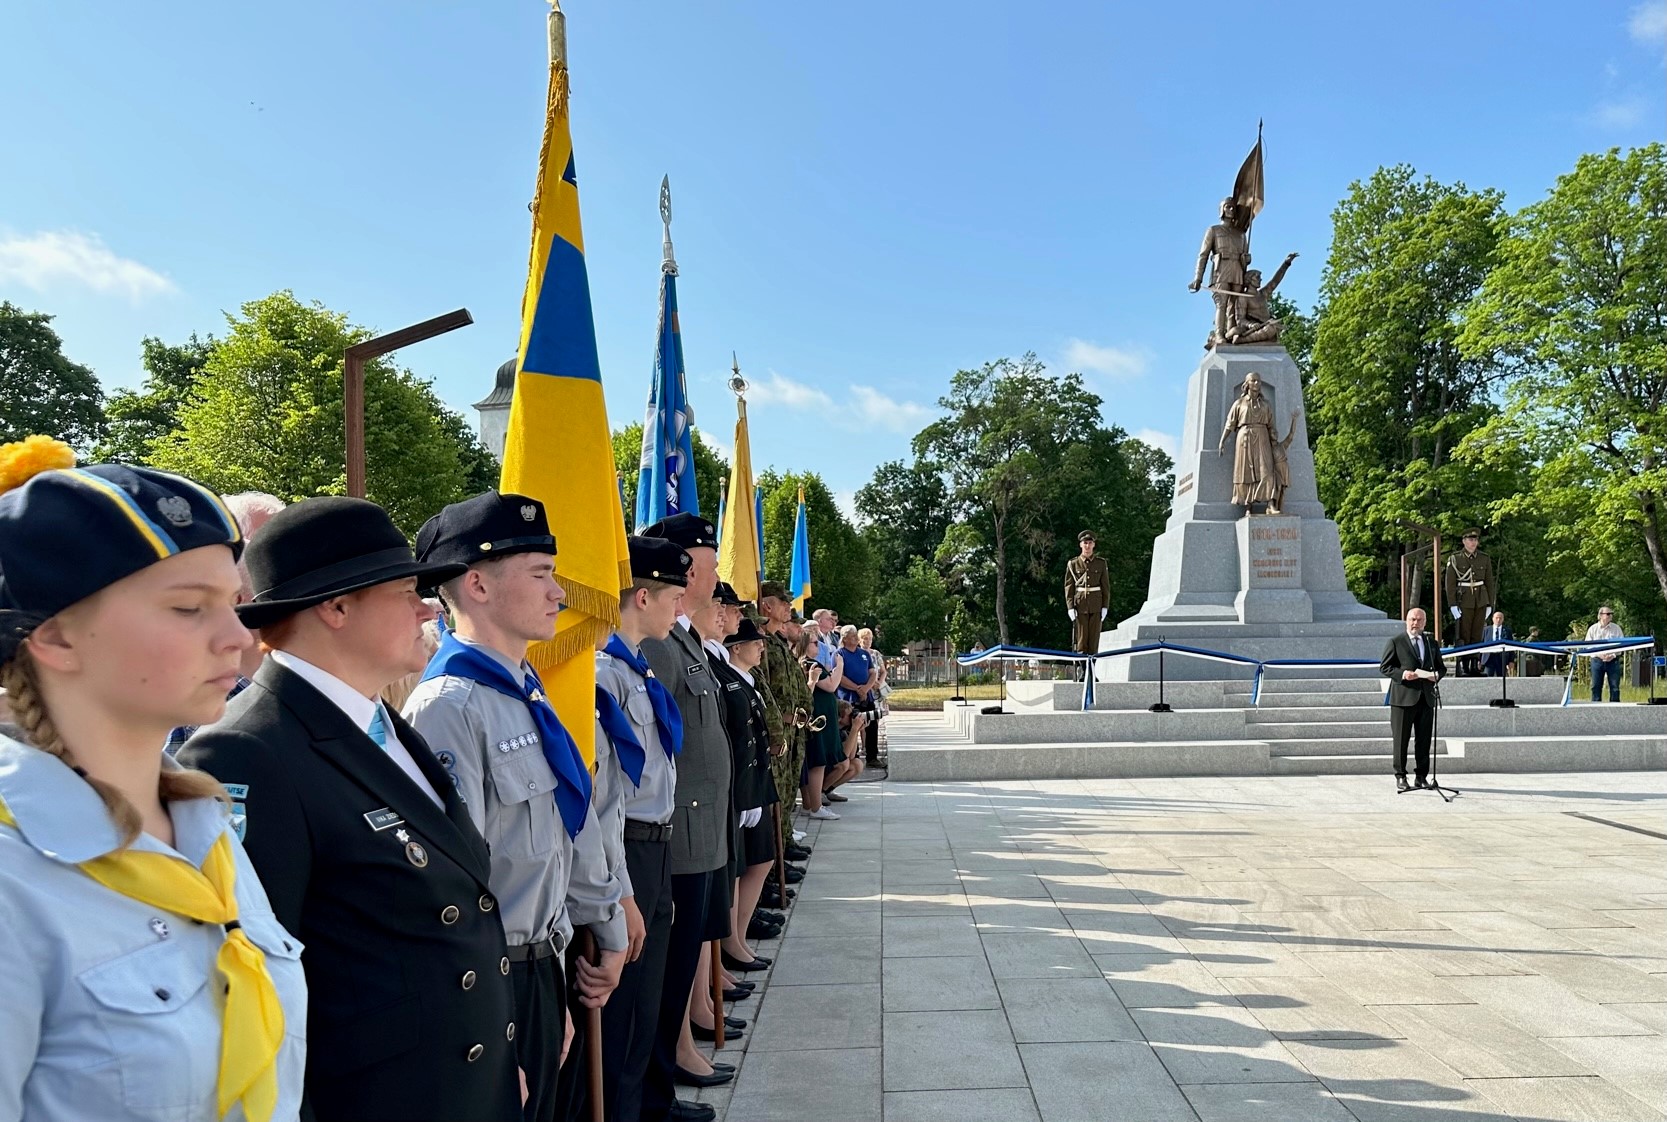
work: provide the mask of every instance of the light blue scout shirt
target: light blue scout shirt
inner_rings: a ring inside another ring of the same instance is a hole
[[[610,782],[609,798],[618,798],[623,818],[653,824],[670,823],[675,803],[676,765],[662,745],[644,678],[628,665],[601,651],[596,658],[596,684],[610,693],[623,710],[645,751],[645,761],[640,783],[634,786],[615,761],[616,782]],[[621,639],[629,648],[630,642],[621,635]]]
[[[622,784],[628,788],[631,783],[620,767],[616,753],[598,714],[595,733],[595,773],[593,777],[592,806],[599,827],[606,862],[611,876],[620,885],[622,897],[634,897],[634,889],[631,882],[624,851],[623,827],[625,821]]]
[[[0,791],[19,826],[0,826],[0,1120],[7,1122],[219,1122],[217,1100],[223,983],[215,966],[225,931],[120,895],[78,869],[76,864],[117,850],[120,839],[100,796],[59,759],[0,734]],[[298,1119],[305,1067],[307,1002],[300,943],[277,922],[255,871],[234,836],[235,892],[242,928],[263,953],[283,1010],[286,1032],[277,1057],[278,1099],[272,1122]],[[212,798],[170,803],[176,847],[142,833],[131,848],[181,858],[200,868],[212,844],[229,829],[227,810]],[[225,1118],[238,1122],[246,1117],[239,1102]]]
[[[611,876],[593,803],[577,836],[569,839],[552,795],[559,781],[544,756],[536,723],[526,703],[465,677],[446,675],[419,682],[407,700],[403,713],[453,779],[459,795],[491,851],[490,885],[497,899],[506,937],[511,946],[534,943],[558,933],[564,946],[571,941],[575,923],[588,927],[604,950],[628,948],[624,911],[620,904],[623,887]],[[453,633],[455,638],[493,659],[520,682],[528,670],[496,650]]]

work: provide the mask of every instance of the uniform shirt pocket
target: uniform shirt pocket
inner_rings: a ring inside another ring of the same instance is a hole
[[[284,1010],[286,1035],[305,1041],[307,1033],[307,994],[304,973],[300,960],[305,946],[284,928],[272,914],[247,914],[242,920],[244,930],[250,941],[264,954],[267,969]]]
[[[524,751],[494,761],[490,771],[495,794],[507,819],[503,831],[488,831],[498,837],[512,856],[533,856],[547,854],[555,844],[556,826],[556,811],[553,794],[559,781],[540,752]]]
[[[182,939],[161,941],[86,970],[77,979],[95,1004],[109,1056],[96,1067],[113,1067],[120,1078],[123,1101],[135,1111],[154,1111],[187,1108],[201,1101],[204,1086],[212,1088],[217,1077],[221,1026],[217,1000],[204,989],[214,967],[211,955],[205,960],[202,946]]]
[[[631,689],[627,694],[625,708],[632,723],[639,727],[646,728],[654,725],[656,718],[652,701],[648,695],[646,687]]]

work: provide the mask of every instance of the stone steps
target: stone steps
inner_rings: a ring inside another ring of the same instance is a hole
[[[1309,721],[1278,723],[1251,722],[1246,726],[1250,734],[1270,741],[1285,742],[1317,737],[1333,740],[1383,738],[1389,724],[1385,716],[1373,721]]]

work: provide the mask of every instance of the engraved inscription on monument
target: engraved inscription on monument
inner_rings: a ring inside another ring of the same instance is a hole
[[[1251,520],[1247,527],[1248,549],[1243,560],[1246,566],[1244,587],[1248,589],[1263,588],[1302,588],[1302,519],[1293,517],[1265,516]]]

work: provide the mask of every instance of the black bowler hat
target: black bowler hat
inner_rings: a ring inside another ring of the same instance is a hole
[[[743,603],[730,582],[718,581],[715,586],[714,597],[719,604],[729,607],[740,607]]]
[[[700,516],[687,513],[680,513],[658,521],[642,531],[644,536],[663,538],[686,550],[694,548],[718,548],[717,530],[713,524]]]
[[[423,525],[416,538],[416,557],[423,563],[460,563],[468,565],[495,558],[530,552],[553,554],[557,552],[555,539],[550,531],[542,502],[525,496],[488,491],[463,501],[448,505]]]
[[[752,619],[743,617],[735,632],[724,639],[724,645],[729,646],[757,640],[762,640],[767,637],[758,628]]]
[[[692,559],[682,548],[665,539],[649,536],[634,536],[627,538],[633,579],[652,580],[664,584],[686,587]]]
[[[245,559],[254,593],[253,600],[236,608],[241,620],[248,628],[263,628],[328,599],[387,582],[415,576],[420,587],[432,587],[466,571],[466,563],[423,563],[417,560],[407,540],[382,507],[363,499],[333,496],[307,499],[274,515],[251,543]]]
[[[74,468],[74,455],[63,443],[40,436],[0,446],[0,632],[0,661],[4,661],[13,644],[38,623],[114,583],[170,556],[206,546],[227,545],[236,558],[244,544],[235,520],[212,490],[183,477],[147,468],[110,464]]]

